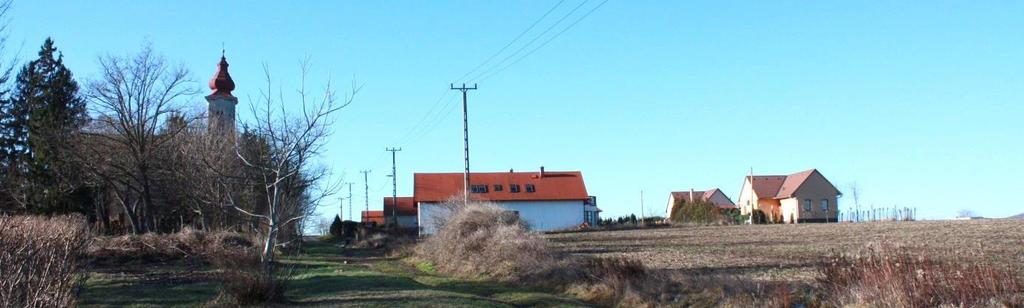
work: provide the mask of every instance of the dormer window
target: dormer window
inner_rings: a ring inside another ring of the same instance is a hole
[[[509,186],[511,194],[512,193],[519,193],[520,191],[520,185],[518,184],[510,184]]]
[[[474,193],[487,193],[488,191],[488,185],[471,185],[471,192]]]
[[[495,184],[494,186],[493,184],[493,189],[495,192],[499,192],[503,191],[503,185],[499,184]]]
[[[532,193],[536,192],[535,186],[532,184],[526,184],[526,192],[528,193]]]

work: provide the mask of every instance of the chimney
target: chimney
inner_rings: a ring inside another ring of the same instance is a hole
[[[545,175],[545,170],[544,166],[541,166],[540,169],[540,178],[543,178]]]
[[[692,187],[689,193],[689,199],[691,203],[696,203],[696,200],[694,198],[694,194],[695,192],[693,188]]]

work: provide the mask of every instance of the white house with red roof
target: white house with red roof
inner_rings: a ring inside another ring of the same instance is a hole
[[[581,172],[571,171],[546,172],[542,167],[539,172],[516,172],[470,173],[470,199],[491,202],[516,213],[535,231],[551,231],[575,228],[585,223],[593,225],[599,220],[599,211],[594,198],[588,195]],[[433,234],[436,230],[434,221],[439,217],[447,216],[449,212],[441,204],[453,198],[462,198],[464,182],[463,173],[415,173],[414,178],[414,201],[418,211],[420,234]]]
[[[418,228],[417,217],[417,211],[413,197],[397,197],[397,202],[394,202],[393,197],[385,197],[383,200],[383,214],[387,222],[397,223],[397,226],[401,228]]]
[[[765,213],[769,222],[783,222],[787,223],[802,222],[837,222],[838,214],[837,199],[842,193],[816,169],[811,169],[788,175],[753,175],[745,177],[739,197],[739,205],[742,214],[746,215],[757,209]]]

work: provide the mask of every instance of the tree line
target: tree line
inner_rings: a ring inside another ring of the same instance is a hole
[[[254,118],[240,124],[239,133],[218,133],[207,128],[206,114],[190,112],[188,106],[196,106],[198,91],[189,71],[180,65],[172,65],[147,44],[134,54],[99,57],[99,75],[81,84],[63,62],[64,56],[49,37],[42,45],[36,59],[0,75],[0,214],[48,214],[83,213],[98,232],[108,234],[161,232],[170,233],[187,227],[204,230],[230,230],[255,233],[265,240],[264,258],[274,257],[268,250],[297,238],[319,202],[337,190],[325,180],[329,171],[317,163],[336,113],[351,102],[358,88],[339,97],[328,81],[322,92],[312,93],[305,89],[309,60],[302,62],[302,82],[296,98],[287,99],[275,86],[268,67],[264,66],[266,87],[247,104]]]

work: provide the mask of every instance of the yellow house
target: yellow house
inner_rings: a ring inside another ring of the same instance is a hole
[[[799,223],[804,222],[837,222],[838,214],[837,199],[842,193],[816,169],[805,171],[788,175],[755,175],[745,177],[743,185],[740,192],[738,205],[744,215],[750,214],[754,209],[759,209],[765,213],[769,222]]]

